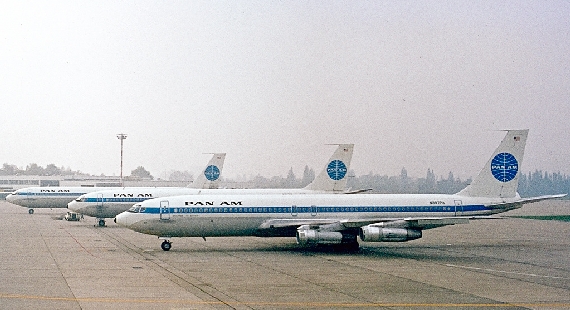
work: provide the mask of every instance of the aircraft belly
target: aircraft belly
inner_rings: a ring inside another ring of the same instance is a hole
[[[76,197],[67,197],[55,198],[51,197],[49,198],[27,198],[20,201],[19,205],[30,208],[67,208],[67,204],[72,201]]]
[[[138,232],[160,236],[179,237],[205,237],[228,236],[254,236],[259,227],[267,218],[220,217],[198,217],[180,216],[172,215],[170,219],[164,220],[154,218],[140,221],[128,227]]]
[[[128,225],[130,229],[143,233],[160,236],[179,237],[204,237],[227,236],[286,236],[293,235],[298,226],[317,222],[330,223],[337,221],[375,219],[414,219],[426,217],[449,217],[482,214],[478,212],[456,212],[455,208],[450,208],[444,212],[346,212],[342,213],[334,212],[325,212],[313,215],[309,214],[298,214],[294,215],[285,213],[278,216],[273,216],[266,214],[261,214],[257,216],[247,215],[221,215],[173,214],[163,215],[166,219],[159,219],[155,216],[144,219]],[[264,227],[266,221],[277,220],[291,221],[292,225],[278,225],[274,227]]]
[[[94,217],[101,218],[112,218],[125,211],[129,209],[133,205],[129,204],[111,204],[107,203],[102,206],[91,206],[77,210],[82,214]]]

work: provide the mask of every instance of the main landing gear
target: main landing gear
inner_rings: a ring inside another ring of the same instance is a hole
[[[105,227],[106,225],[105,219],[101,218],[99,218],[98,220],[97,218],[98,224],[98,226],[101,227]]]

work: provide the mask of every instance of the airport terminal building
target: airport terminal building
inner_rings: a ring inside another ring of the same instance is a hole
[[[32,187],[48,187],[52,186],[71,187],[120,187],[121,183],[120,178],[116,176],[47,176],[22,175],[10,175],[6,176],[0,176],[0,200],[12,192],[21,188]],[[123,181],[124,186],[131,187],[187,187],[189,182],[183,181],[149,180],[136,180],[125,178]]]

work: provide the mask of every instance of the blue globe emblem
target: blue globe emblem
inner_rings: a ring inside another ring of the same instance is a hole
[[[493,175],[498,181],[503,182],[508,182],[515,178],[517,174],[518,170],[518,162],[512,154],[508,153],[501,153],[496,155],[493,159],[491,163],[491,171]]]
[[[346,166],[342,161],[338,160],[333,160],[328,164],[327,168],[327,172],[330,178],[334,180],[340,180],[344,178],[347,172],[347,170]]]
[[[220,174],[220,171],[218,167],[214,165],[210,165],[205,169],[204,174],[208,181],[214,181],[218,179]]]

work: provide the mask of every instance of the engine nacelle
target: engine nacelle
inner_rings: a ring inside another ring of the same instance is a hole
[[[310,229],[299,228],[296,233],[297,243],[301,245],[331,244],[338,244],[343,243],[343,236],[341,232],[329,231],[321,231]]]
[[[369,225],[360,228],[359,236],[362,241],[367,242],[402,242],[422,238],[422,232],[421,230],[406,228],[389,228]]]

